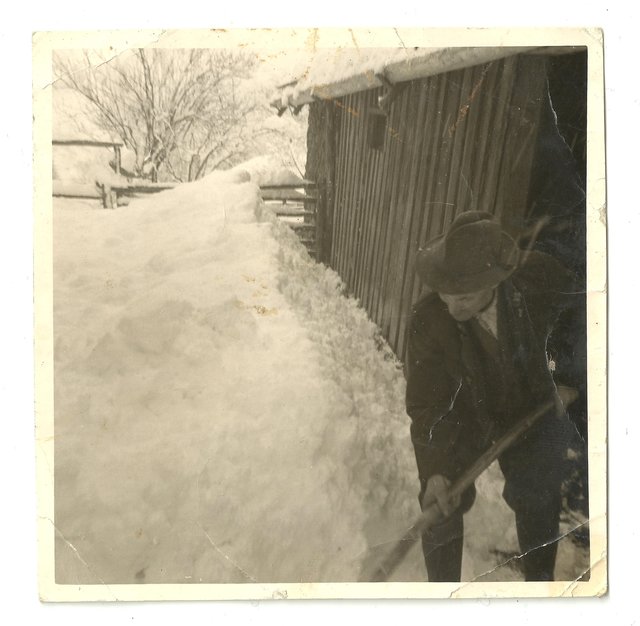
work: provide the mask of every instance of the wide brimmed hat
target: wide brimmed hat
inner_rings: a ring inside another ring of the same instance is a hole
[[[449,227],[446,233],[428,242],[424,249],[419,250],[416,261],[416,269],[423,282],[434,291],[447,294],[471,293],[495,286],[510,276],[517,267],[520,251],[514,239],[503,230],[489,212],[469,211],[458,216]]]

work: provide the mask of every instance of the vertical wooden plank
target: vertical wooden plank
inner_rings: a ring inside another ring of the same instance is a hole
[[[354,211],[353,205],[355,193],[355,168],[357,157],[357,138],[352,109],[352,95],[350,94],[340,100],[344,105],[344,115],[347,126],[347,134],[348,140],[344,156],[344,166],[346,174],[346,183],[344,193],[342,232],[339,251],[340,259],[340,272],[350,292],[351,290],[349,283],[349,256],[350,234],[353,225]]]
[[[323,169],[324,175],[318,188],[318,207],[322,206],[323,223],[322,228],[322,246],[319,252],[318,262],[329,263],[331,256],[334,210],[334,197],[336,174],[336,126],[338,111],[334,105],[327,103],[323,103],[323,109],[327,120],[325,136],[324,159]]]
[[[485,169],[480,192],[480,206],[491,213],[495,213],[496,208],[495,204],[498,178],[501,167],[506,138],[507,120],[507,113],[511,100],[513,83],[515,75],[516,63],[515,58],[508,58],[504,61],[502,74],[499,81],[497,93],[494,99],[495,112],[496,116],[492,131]]]
[[[398,208],[395,202],[398,188],[404,148],[401,136],[401,125],[406,115],[408,99],[405,91],[393,104],[390,111],[388,126],[388,135],[390,153],[389,158],[389,168],[383,192],[383,208],[384,208],[381,237],[379,244],[377,261],[374,271],[374,279],[377,289],[374,318],[382,330],[383,336],[387,336],[388,327],[386,326],[385,311],[386,287],[388,275],[388,266],[391,242]]]
[[[334,123],[335,131],[333,144],[335,159],[333,188],[332,211],[333,216],[331,234],[331,247],[329,251],[328,265],[337,271],[337,253],[339,233],[339,226],[341,211],[340,206],[343,188],[345,183],[342,165],[345,138],[344,129],[344,122],[340,110],[332,101],[326,105],[331,107],[334,113]]]
[[[372,211],[369,238],[369,245],[366,254],[365,262],[367,270],[367,288],[364,301],[368,311],[371,310],[376,294],[376,290],[374,282],[375,262],[377,258],[377,252],[379,244],[383,210],[381,191],[384,179],[387,175],[386,165],[388,160],[389,151],[381,151],[377,156],[371,184],[371,198],[370,202]]]
[[[341,260],[341,273],[345,280],[349,291],[352,292],[352,279],[354,258],[353,237],[357,215],[358,175],[358,170],[361,165],[361,152],[359,128],[359,114],[355,96],[351,94],[344,100],[347,107],[345,115],[349,121],[349,140],[348,149],[345,154],[345,166],[348,172],[344,211],[345,219],[345,226],[340,250]]]
[[[362,273],[363,235],[363,230],[368,208],[365,202],[367,173],[370,165],[366,116],[366,111],[371,94],[369,90],[357,94],[355,99],[360,115],[358,119],[358,145],[360,150],[356,175],[357,179],[356,188],[356,211],[352,243],[353,256],[352,263],[352,270],[350,281],[354,288],[354,295],[359,299],[362,295],[357,290]]]
[[[541,113],[544,100],[547,96],[546,58],[520,56],[518,60],[517,72],[513,87],[512,107],[510,107],[507,132],[508,141],[505,146],[505,155],[499,177],[496,203],[500,212],[498,216],[506,230],[518,238],[523,226],[524,217],[528,212],[528,199],[532,168],[540,122]]]
[[[380,232],[376,248],[376,255],[373,266],[373,283],[375,292],[372,313],[374,321],[382,328],[383,324],[383,312],[384,284],[386,275],[385,264],[385,252],[393,223],[393,218],[395,214],[395,208],[392,204],[393,191],[399,177],[400,165],[400,157],[402,146],[397,134],[399,121],[405,115],[407,101],[406,94],[402,95],[393,103],[389,115],[385,150],[388,151],[388,155],[381,192],[381,217]]]
[[[362,184],[363,193],[361,198],[363,209],[363,216],[359,238],[358,269],[356,293],[362,305],[368,291],[369,275],[369,268],[367,263],[368,251],[371,246],[370,232],[373,215],[373,208],[371,204],[371,188],[373,184],[373,176],[379,160],[380,152],[371,147],[370,121],[368,112],[377,105],[377,96],[378,90],[369,90],[366,94],[366,100],[364,104],[363,116],[364,150],[365,169]]]
[[[389,173],[391,169],[391,157],[392,151],[390,143],[392,140],[387,129],[383,146],[382,153],[378,158],[378,166],[375,172],[374,183],[372,189],[372,205],[374,209],[372,224],[372,233],[370,250],[368,255],[367,264],[369,271],[369,287],[366,302],[367,310],[371,312],[372,318],[377,321],[374,312],[377,307],[377,300],[379,296],[379,288],[376,278],[376,270],[379,260],[380,243],[383,237],[383,225],[385,217],[384,190],[389,181]]]
[[[335,102],[335,106],[339,106],[341,113],[341,130],[342,142],[340,158],[340,165],[342,185],[336,206],[339,212],[337,216],[335,255],[333,268],[334,267],[344,280],[346,276],[345,272],[343,254],[345,242],[348,213],[347,199],[351,182],[351,172],[350,163],[352,134],[351,117],[347,112],[347,108],[345,105],[346,100],[344,98]]]
[[[340,111],[333,105],[326,104],[326,108],[329,121],[327,136],[329,141],[326,153],[327,157],[327,182],[324,190],[325,196],[325,202],[327,206],[327,222],[326,231],[329,238],[329,243],[325,247],[325,251],[322,261],[327,264],[331,262],[333,247],[333,237],[335,217],[335,197],[337,178],[337,147],[340,119]]]
[[[351,108],[354,112],[352,121],[353,129],[353,146],[355,150],[353,160],[349,165],[352,172],[352,182],[349,209],[349,222],[348,235],[346,239],[347,246],[345,252],[347,259],[347,271],[346,275],[350,292],[353,293],[353,289],[357,250],[357,230],[361,213],[360,190],[361,180],[361,172],[364,165],[363,142],[363,137],[360,110],[360,94],[352,94],[349,98]]]
[[[365,307],[370,291],[370,269],[369,262],[372,245],[372,225],[374,221],[375,208],[373,202],[373,188],[380,161],[380,151],[371,147],[369,143],[369,135],[370,121],[368,112],[376,106],[379,89],[367,91],[367,99],[365,103],[364,118],[364,131],[366,135],[366,150],[365,154],[366,168],[363,199],[364,217],[360,240],[361,244],[361,250],[359,256],[359,265],[355,288],[356,295]]]
[[[333,106],[339,111],[339,147],[337,151],[336,164],[336,187],[334,205],[334,226],[332,238],[332,266],[339,274],[339,251],[342,234],[342,228],[344,197],[344,188],[347,183],[345,165],[344,167],[345,153],[348,138],[347,133],[347,122],[340,108],[332,101]]]

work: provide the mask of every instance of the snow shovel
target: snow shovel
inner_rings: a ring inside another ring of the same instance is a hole
[[[426,503],[423,511],[414,523],[400,539],[396,541],[386,556],[375,566],[363,571],[359,578],[359,582],[383,582],[387,580],[402,561],[415,542],[432,526],[443,519],[443,515],[434,497],[431,503]],[[476,462],[467,469],[453,484],[449,490],[449,497],[454,498],[459,496],[509,447],[540,418],[556,407],[555,401],[549,401],[525,417],[481,455]],[[577,390],[565,387],[558,387],[558,394],[565,408],[569,406],[578,396]]]

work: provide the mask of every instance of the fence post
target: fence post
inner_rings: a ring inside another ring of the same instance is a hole
[[[121,147],[118,145],[114,145],[115,159],[115,171],[118,176],[121,172]]]
[[[117,193],[113,190],[109,184],[105,183],[99,183],[102,193],[102,200],[103,208],[108,209],[114,209],[117,205]]]

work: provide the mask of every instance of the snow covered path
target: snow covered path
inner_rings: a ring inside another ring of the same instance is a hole
[[[55,452],[57,559],[58,583],[353,581],[369,549],[398,537],[418,512],[415,469],[404,406],[404,380],[400,368],[357,303],[343,296],[337,275],[310,260],[292,231],[262,212],[257,188],[242,171],[214,175],[112,211],[88,210],[61,203],[54,208]],[[495,469],[478,483],[479,499],[468,516],[464,574],[467,580],[493,569],[498,559],[489,552],[497,545],[507,553],[516,546],[510,511],[499,497]],[[397,580],[424,580],[424,568],[417,548],[396,575]]]

